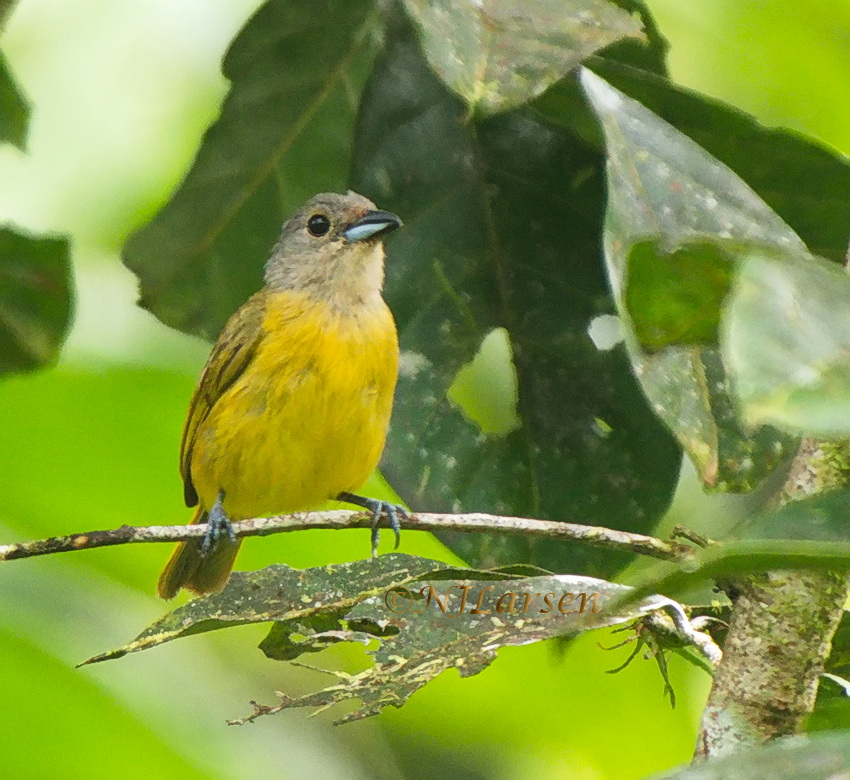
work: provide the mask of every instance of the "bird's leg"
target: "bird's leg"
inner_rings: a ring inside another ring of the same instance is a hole
[[[398,548],[400,540],[400,529],[399,515],[406,519],[410,518],[409,512],[401,505],[377,499],[361,496],[347,492],[342,492],[337,496],[336,500],[362,507],[372,513],[372,524],[371,537],[373,558],[377,557],[377,549],[379,537],[379,524],[382,514],[386,514],[395,535],[395,548]]]
[[[209,510],[207,518],[208,528],[201,545],[201,554],[204,558],[213,550],[223,534],[227,536],[231,543],[235,544],[237,540],[230,521],[223,507],[224,491],[220,489],[213,507]]]

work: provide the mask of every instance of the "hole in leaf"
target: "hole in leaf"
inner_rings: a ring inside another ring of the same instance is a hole
[[[399,634],[401,630],[397,626],[390,624],[383,626],[372,620],[367,618],[348,621],[348,626],[349,630],[367,633],[379,638],[395,636]]]
[[[474,359],[459,370],[447,394],[449,399],[458,406],[485,434],[497,436],[504,435],[519,427],[521,422],[516,410],[518,401],[518,382],[509,335],[505,328],[496,328],[485,336]]]
[[[595,316],[588,325],[587,332],[598,351],[608,351],[624,340],[622,326],[620,318],[609,314]]]

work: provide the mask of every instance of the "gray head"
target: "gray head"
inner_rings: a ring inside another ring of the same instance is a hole
[[[298,290],[335,301],[348,300],[364,300],[379,295],[383,282],[383,237],[402,224],[400,219],[392,213],[377,210],[373,203],[356,192],[344,194],[323,193],[313,197],[287,221],[266,265],[265,280],[268,287],[274,290]]]

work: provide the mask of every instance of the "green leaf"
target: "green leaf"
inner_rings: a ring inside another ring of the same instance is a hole
[[[375,664],[357,675],[340,675],[341,683],[294,699],[283,697],[281,704],[273,708],[258,706],[254,716],[293,707],[324,707],[357,698],[362,704],[336,723],[345,723],[371,716],[388,706],[401,707],[412,694],[446,670],[455,667],[463,678],[480,673],[495,660],[497,648],[533,643],[558,636],[573,636],[586,630],[628,622],[672,603],[667,599],[655,595],[618,612],[606,606],[630,591],[626,586],[582,576],[553,575],[486,585],[479,580],[419,582],[365,599],[349,610],[338,624],[323,631],[314,631],[294,644],[288,640],[294,634],[305,635],[302,624],[277,625],[264,643],[267,654],[287,660],[338,641],[368,642],[377,637],[380,645],[371,653]]]
[[[809,256],[782,255],[753,250],[743,260],[724,318],[722,345],[724,361],[733,377],[733,386],[745,420],[752,426],[768,423],[793,432],[826,437],[850,432],[850,276],[834,263]]]
[[[677,85],[664,77],[663,71],[651,66],[634,67],[635,63],[614,56],[622,43],[600,55],[591,56],[585,63],[592,71],[666,121],[734,171],[801,237],[812,252],[843,264],[847,247],[846,226],[850,220],[850,164],[846,157],[798,133],[781,128],[764,127],[755,118],[734,107]],[[549,120],[568,128],[601,149],[605,141],[597,126],[588,124],[586,104],[574,79],[564,79],[535,101],[532,105]]]
[[[65,239],[32,237],[7,228],[0,228],[0,374],[35,369],[55,360],[69,327],[72,310],[72,286],[68,243]]]
[[[600,223],[604,202],[600,155],[524,109],[485,119],[467,118],[465,108],[430,71],[409,29],[396,23],[390,26],[387,46],[363,94],[352,186],[403,217],[406,226],[389,239],[385,295],[396,317],[402,350],[399,383],[383,471],[411,507],[431,511],[479,511],[611,525],[616,528],[648,532],[665,508],[678,477],[679,451],[647,406],[621,347],[599,351],[586,331],[594,317],[612,312],[600,256]],[[485,431],[450,400],[449,392],[459,371],[474,358],[486,336],[503,328],[509,343],[517,395],[516,417],[521,423],[499,435]],[[442,536],[459,555],[483,569],[510,562],[531,562],[550,570],[611,574],[627,557],[550,541],[477,535]]]
[[[245,26],[226,55],[223,71],[232,84],[217,121],[208,129],[189,174],[167,205],[124,245],[124,262],[141,280],[141,303],[165,323],[185,331],[215,336],[231,313],[261,285],[262,267],[278,237],[282,221],[316,192],[345,190],[353,130],[360,91],[373,57],[372,34],[377,24],[370,0],[324,0],[307,4],[288,0],[268,0]]]
[[[433,71],[475,111],[490,114],[515,108],[535,97],[578,65],[590,54],[626,37],[642,38],[640,22],[629,13],[608,0],[538,0],[534,4],[517,0],[488,0],[478,3],[449,0],[404,0],[405,8],[418,27],[424,52]]]
[[[839,689],[844,697],[850,696],[850,681],[832,673],[828,672],[823,672],[821,675],[821,681],[826,680],[830,682]]]
[[[638,20],[642,28],[642,36],[623,38],[599,52],[587,58],[588,61],[603,60],[621,64],[639,71],[646,71],[664,77],[667,73],[666,60],[670,45],[660,30],[645,0],[613,0],[613,2]],[[591,116],[586,100],[581,100],[585,115]],[[571,78],[560,83],[571,83],[578,87],[577,79]]]
[[[806,717],[804,728],[806,732],[812,733],[822,731],[850,731],[850,699],[845,698],[831,698],[818,704],[813,712]],[[822,675],[820,687],[825,685],[823,678],[828,675]],[[840,689],[836,683],[826,683],[836,688]]]
[[[850,489],[841,489],[790,502],[779,508],[761,513],[750,519],[746,525],[736,530],[738,537],[714,543],[705,549],[697,549],[688,560],[677,563],[654,563],[632,582],[635,586],[634,598],[656,593],[662,593],[674,597],[705,581],[775,570],[850,571],[850,528],[847,523],[847,508],[850,503]]]
[[[836,264],[796,252],[730,242],[688,242],[667,253],[655,239],[634,244],[629,252],[625,303],[637,343],[645,350],[658,350],[671,345],[715,345],[720,340],[723,363],[732,380],[732,388],[744,423],[755,428],[766,423],[791,432],[828,437],[850,431],[850,319],[847,304],[850,299],[850,276]]]
[[[17,4],[17,0],[0,0],[0,33],[4,29],[5,23]]]
[[[595,56],[590,66],[596,73],[669,123],[735,172],[800,236],[812,252],[836,262],[844,263],[848,243],[847,226],[850,222],[850,161],[844,156],[810,138],[786,129],[763,126],[753,117],[732,106],[676,85],[662,76]],[[559,115],[559,122],[567,118]]]
[[[720,579],[738,579],[747,575],[777,570],[802,570],[822,572],[850,572],[850,542],[835,542],[781,539],[744,539],[721,542],[695,554],[682,564],[656,562],[641,571],[640,575],[629,580],[634,589],[628,596],[628,602],[659,592],[686,603],[696,587]],[[699,594],[697,604],[705,599]],[[616,609],[622,605],[615,603]]]
[[[799,736],[776,740],[766,745],[742,751],[662,776],[666,778],[680,780],[762,780],[767,777],[773,780],[828,780],[845,776],[850,770],[850,733],[840,732],[810,736]]]
[[[722,304],[732,285],[734,266],[728,251],[718,244],[709,242],[692,242],[681,245],[669,252],[664,251],[656,239],[634,243],[629,251],[625,304],[638,344],[647,351],[657,350],[672,344],[713,345],[717,343]]]
[[[151,625],[129,644],[86,660],[86,664],[119,658],[129,653],[147,649],[186,636],[243,624],[285,621],[301,624],[325,625],[330,616],[344,613],[365,597],[384,592],[392,586],[400,585],[448,567],[441,562],[395,553],[381,556],[377,559],[300,570],[281,564],[270,566],[258,571],[233,573],[224,590],[214,595],[196,599],[176,609]]]
[[[589,577],[547,574],[525,577],[502,571],[465,570],[410,555],[388,554],[381,558],[300,570],[277,564],[255,572],[234,572],[223,592],[194,600],[159,619],[128,644],[86,660],[85,665],[113,659],[187,636],[244,624],[274,622],[271,631],[259,646],[269,658],[289,661],[340,642],[381,643],[374,652],[375,664],[360,675],[343,675],[345,683],[283,703],[273,711],[292,706],[322,706],[356,697],[362,700],[362,706],[339,722],[361,719],[390,704],[401,706],[409,696],[447,668],[457,667],[463,677],[478,673],[494,660],[497,648],[540,641],[557,636],[572,636],[589,629],[626,623],[672,603],[659,595],[631,601],[626,609],[612,610],[609,605],[624,600],[631,588]],[[265,714],[273,709],[257,706],[257,714]]]
[[[7,142],[24,151],[30,112],[29,104],[21,92],[9,68],[5,58],[0,51],[0,142]]]
[[[846,679],[850,673],[850,613],[845,611],[832,639],[830,655],[825,664],[825,669],[820,678],[815,709],[806,720],[805,729],[811,731],[846,729],[850,730],[850,682]]]
[[[844,678],[850,677],[850,613],[845,610],[832,641],[832,650],[825,666],[825,671]],[[830,690],[846,698],[846,693],[837,689],[833,686]]]
[[[738,531],[742,539],[789,539],[846,543],[850,543],[850,526],[847,522],[847,509],[850,504],[850,489],[839,489],[826,492],[803,499],[790,502],[780,508],[757,515]]]
[[[654,238],[667,248],[711,236],[805,252],[802,242],[731,170],[644,107],[620,92],[586,69],[582,73],[582,83],[603,128],[607,144],[608,207],[605,224],[605,255],[610,283],[626,327],[626,339],[639,381],[653,406],[689,454],[705,484],[713,489],[750,490],[792,449],[793,439],[767,427],[752,433],[745,431],[735,413],[726,377],[716,349],[693,346],[671,347],[649,357],[640,349],[625,307],[626,265],[633,244]]]
[[[850,731],[850,682],[846,678],[825,670],[820,676],[815,709],[805,718],[804,731],[809,732],[844,730]],[[826,665],[827,670],[837,666],[836,656],[841,657],[845,667],[842,671],[846,671],[847,639],[847,613],[845,612],[838,630],[832,641],[832,651]]]

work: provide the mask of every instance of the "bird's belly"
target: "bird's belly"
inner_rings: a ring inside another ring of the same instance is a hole
[[[344,491],[353,491],[360,487],[377,465],[384,444],[391,409],[396,370],[396,353],[371,343],[372,349],[314,349],[311,357],[298,363],[288,358],[263,359],[262,354],[219,400],[198,432],[192,462],[192,478],[203,506],[210,507],[220,489],[224,492],[224,509],[231,518],[238,519],[310,509]]]

